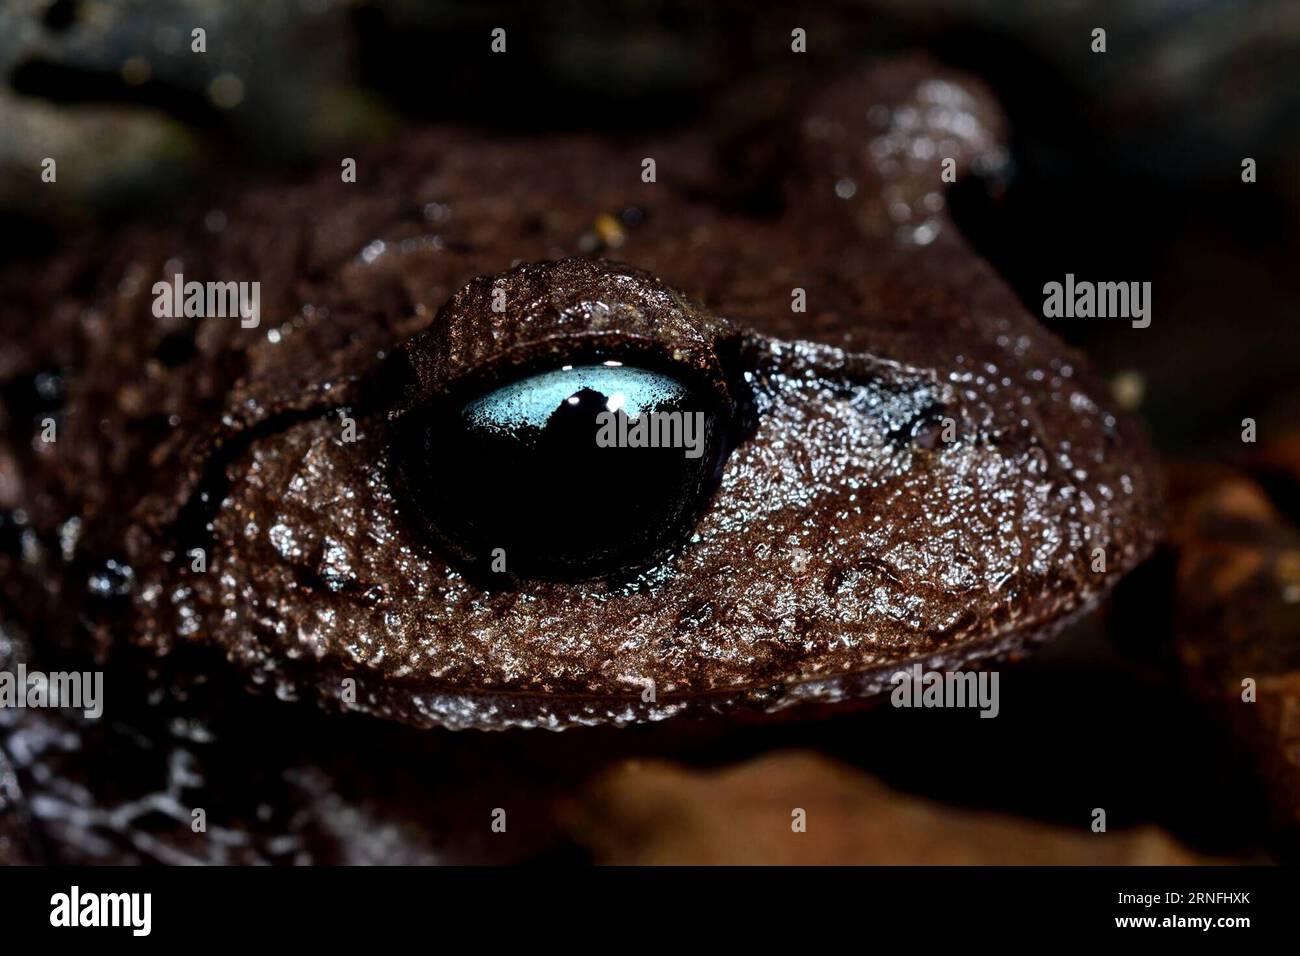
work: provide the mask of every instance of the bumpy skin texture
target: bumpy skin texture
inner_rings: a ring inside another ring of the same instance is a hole
[[[655,149],[660,182],[640,183],[638,154],[574,139],[525,148],[439,132],[403,145],[400,164],[372,161],[374,188],[323,179],[281,193],[244,195],[227,218],[240,226],[212,235],[149,233],[115,242],[107,273],[116,295],[60,302],[71,376],[62,437],[42,452],[20,502],[47,536],[75,515],[88,577],[50,575],[53,604],[74,611],[85,592],[117,589],[128,606],[103,617],[102,641],[130,640],[164,654],[188,642],[216,646],[254,681],[421,725],[492,727],[636,720],[749,699],[767,708],[874,692],[897,666],[918,657],[954,662],[1007,649],[1085,606],[1146,552],[1155,497],[1139,440],[1113,414],[1084,364],[1030,318],[942,218],[937,160],[952,154],[968,165],[996,157],[995,114],[956,85],[927,76],[883,73],[842,83],[811,106],[801,128],[806,161],[789,176],[789,215],[768,222],[715,211],[674,180],[705,161],[686,146]],[[543,342],[558,364],[598,336],[611,356],[637,341],[687,365],[715,365],[721,322],[685,319],[687,307],[651,277],[570,262],[509,273],[502,329],[481,321],[462,292],[417,342],[404,342],[452,291],[476,274],[570,253],[590,222],[631,205],[647,214],[617,252],[743,329],[742,371],[753,388],[758,425],[727,462],[721,486],[687,544],[632,583],[527,584],[490,591],[471,583],[406,521],[390,480],[392,406],[367,385],[392,375],[387,351],[434,353],[413,367],[487,377],[513,350]],[[260,277],[265,327],[245,331],[231,318],[202,320],[194,358],[172,369],[152,358],[169,328],[150,314],[152,279],[176,270],[192,278]],[[121,543],[111,578],[93,548]],[[207,572],[191,572],[191,548],[205,548]],[[808,313],[791,310],[793,288],[807,290]],[[1107,554],[1107,574],[1090,570],[1096,548]],[[358,440],[343,441],[344,418],[357,422]],[[940,440],[945,419],[954,423],[956,441]]]
[[[999,117],[984,95],[918,61],[904,61],[841,80],[770,137],[794,148],[779,169],[742,169],[723,184],[717,148],[696,133],[625,147],[578,136],[519,143],[441,128],[417,134],[361,162],[355,185],[328,169],[308,182],[239,192],[176,226],[134,227],[61,257],[40,275],[6,275],[4,379],[20,392],[40,369],[63,371],[57,443],[33,442],[38,400],[9,412],[0,457],[0,503],[15,529],[4,565],[7,617],[60,655],[94,651],[103,662],[146,661],[174,698],[196,682],[237,682],[421,727],[498,728],[630,722],[740,707],[768,711],[877,693],[902,664],[958,665],[1023,646],[1090,606],[1152,547],[1159,497],[1150,454],[1132,424],[1116,416],[1085,362],[1032,319],[946,220],[938,162],[954,157],[959,175],[994,170],[1004,160]],[[612,355],[643,349],[749,391],[751,419],[689,541],[631,581],[473,583],[419,532],[391,479],[394,421],[429,388],[465,373],[489,379],[517,345],[563,357],[594,338]],[[262,327],[243,330],[235,319],[154,319],[150,285],[178,270],[188,279],[260,279]],[[474,300],[500,272],[515,321],[494,327]],[[784,197],[780,214],[746,212],[745,191]],[[643,157],[656,159],[657,182],[641,181]],[[193,547],[205,549],[207,571],[190,570]],[[806,290],[807,312],[791,310],[793,289]],[[572,261],[579,252],[632,264]],[[1106,571],[1092,571],[1096,548],[1106,553]]]

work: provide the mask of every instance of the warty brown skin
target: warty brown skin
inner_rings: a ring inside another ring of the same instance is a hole
[[[69,370],[57,444],[33,444],[25,421],[9,421],[4,506],[23,510],[30,524],[26,558],[8,562],[30,626],[51,621],[56,642],[111,654],[123,644],[182,661],[193,648],[215,651],[251,685],[421,726],[496,728],[630,722],[739,706],[764,710],[878,694],[903,664],[954,667],[1026,644],[1090,606],[1150,549],[1158,520],[1158,487],[1149,451],[1082,360],[1034,320],[956,232],[944,214],[939,158],[954,156],[961,176],[1001,162],[1000,120],[986,98],[911,61],[844,80],[808,106],[797,131],[798,160],[782,173],[783,214],[757,217],[712,205],[702,190],[716,157],[693,138],[623,148],[576,136],[523,145],[442,129],[418,135],[363,163],[355,185],[329,170],[305,184],[242,193],[225,206],[226,228],[126,229],[88,270],[90,293],[72,294],[69,262],[38,282],[10,319],[31,331],[7,363],[11,374],[50,365]],[[421,536],[391,479],[393,419],[440,375],[491,378],[515,350],[542,350],[555,364],[596,338],[607,355],[642,348],[722,381],[721,366],[752,389],[753,424],[731,455],[690,539],[633,579],[479,586]],[[243,330],[235,319],[154,319],[150,286],[179,270],[189,279],[260,279],[262,326]],[[595,250],[611,261],[572,259],[631,207],[645,222],[612,227],[617,247]],[[496,318],[484,309],[488,278],[501,273],[511,309]],[[166,337],[194,335],[194,354],[175,365],[159,357]],[[204,547],[207,571],[190,571],[190,548]],[[643,156],[656,158],[657,182],[641,181]],[[807,312],[791,310],[793,289],[806,290]],[[390,388],[405,360],[407,393]],[[357,441],[343,441],[344,419],[356,422]]]

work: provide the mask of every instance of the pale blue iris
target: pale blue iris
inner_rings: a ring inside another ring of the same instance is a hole
[[[684,386],[672,378],[643,369],[618,365],[601,365],[564,368],[536,375],[500,388],[466,405],[463,414],[472,425],[481,428],[512,430],[521,427],[544,428],[551,415],[564,403],[586,389],[607,397],[606,411],[622,411],[630,417],[637,417],[643,409],[650,409],[683,399],[687,393]]]

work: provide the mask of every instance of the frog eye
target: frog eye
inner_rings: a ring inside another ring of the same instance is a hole
[[[726,447],[727,420],[712,391],[665,372],[609,360],[542,370],[474,396],[433,405],[406,425],[399,464],[399,484],[427,531],[453,555],[475,566],[533,577],[570,579],[610,575],[645,565],[682,540],[718,480]]]

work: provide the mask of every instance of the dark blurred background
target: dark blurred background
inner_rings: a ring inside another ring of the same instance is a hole
[[[0,259],[48,257],[67,233],[166,214],[169,205],[221,183],[309,166],[427,121],[452,121],[491,129],[637,131],[699,121],[741,127],[866,57],[917,48],[984,81],[1010,117],[1012,165],[1005,179],[957,186],[950,205],[963,232],[1040,315],[1043,283],[1065,276],[1153,283],[1153,323],[1142,331],[1117,322],[1060,322],[1057,331],[1089,352],[1121,402],[1146,420],[1156,444],[1170,459],[1234,460],[1242,454],[1241,419],[1256,418],[1261,442],[1297,430],[1300,411],[1300,4],[1278,0],[1150,0],[1140,3],[882,0],[785,6],[759,2],[558,2],[453,4],[390,0],[258,2],[3,0],[0,32]],[[1140,579],[1118,641],[1097,617],[1042,654],[1004,672],[1004,717],[986,723],[969,714],[871,714],[673,742],[667,752],[690,763],[742,758],[777,746],[813,747],[878,774],[898,787],[961,803],[1076,824],[1092,805],[1116,806],[1115,827],[1152,820],[1211,852],[1246,852],[1265,843],[1252,774],[1225,730],[1166,679],[1147,638],[1168,625],[1167,602]],[[653,730],[616,734],[617,750],[661,751]],[[58,194],[34,187],[45,155],[61,156]],[[489,54],[489,30],[506,27],[509,56]],[[539,753],[509,735],[489,745],[497,752]],[[565,738],[559,757],[613,737]],[[190,54],[190,29],[206,28],[207,54]],[[808,54],[789,53],[793,27],[807,30]],[[1091,30],[1107,30],[1107,53],[1091,53]],[[1242,159],[1257,162],[1257,183],[1242,183]]]

